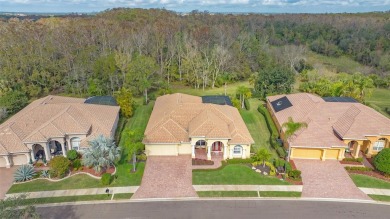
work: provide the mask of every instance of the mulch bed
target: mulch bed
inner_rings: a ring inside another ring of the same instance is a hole
[[[296,180],[289,178],[288,178],[284,180],[294,185],[303,185],[303,184],[302,180]]]
[[[192,161],[192,165],[214,165],[214,161],[210,160],[201,159],[197,158],[193,158]]]
[[[266,166],[261,165],[257,165],[256,167],[255,165],[255,168],[261,170],[262,173],[265,173],[263,172],[267,173],[268,176],[270,172],[270,167],[269,167],[265,165]]]
[[[72,176],[73,174],[82,172],[84,173],[88,173],[92,175],[97,177],[101,177],[102,175],[102,174],[106,173],[110,173],[111,174],[115,172],[115,168],[114,167],[110,167],[110,168],[105,170],[100,173],[96,173],[94,169],[93,168],[89,168],[84,166],[82,170],[80,170],[74,171],[72,168],[71,173]]]
[[[340,164],[357,165],[364,165],[360,162],[350,161],[340,161]]]
[[[373,171],[365,171],[353,170],[349,170],[348,173],[353,174],[357,174],[369,176],[383,180],[390,182],[390,177],[387,177],[380,173],[381,172]]]

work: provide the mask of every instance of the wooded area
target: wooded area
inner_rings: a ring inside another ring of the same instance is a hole
[[[255,86],[255,92],[262,96],[271,93],[290,92],[295,75],[311,67],[305,61],[305,51],[310,50],[328,56],[348,56],[371,68],[362,74],[376,74],[376,80],[383,81],[390,71],[390,13],[342,14],[286,14],[270,15],[252,14],[246,15],[212,14],[196,11],[185,15],[165,10],[149,9],[112,9],[89,17],[43,18],[36,21],[12,19],[0,21],[0,100],[7,96],[24,96],[31,99],[50,94],[66,94],[74,96],[111,95],[122,88],[129,89],[136,96],[143,96],[148,100],[148,92],[155,91],[163,93],[169,92],[171,82],[180,83],[199,89],[218,87],[233,81],[248,80]],[[380,87],[389,87],[390,79],[386,82]]]

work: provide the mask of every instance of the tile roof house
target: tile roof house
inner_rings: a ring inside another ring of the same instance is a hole
[[[389,147],[390,133],[390,119],[384,116],[373,109],[362,104],[351,98],[343,97],[322,98],[313,94],[303,93],[298,93],[294,94],[271,96],[267,97],[267,107],[281,134],[282,138],[284,138],[284,131],[281,127],[283,123],[287,122],[289,117],[293,118],[294,122],[304,122],[308,124],[308,127],[297,131],[294,135],[289,138],[284,140],[286,149],[290,148],[289,153],[290,158],[331,159],[343,159],[346,151],[351,153],[352,156],[357,157],[361,151],[369,156],[377,153],[384,148]]]
[[[66,156],[66,151],[72,149],[81,150],[88,146],[88,141],[101,134],[113,138],[119,117],[119,106],[109,106],[84,103],[86,99],[55,96],[48,96],[34,101],[19,112],[0,125],[0,167],[9,167],[12,165],[20,165],[28,163],[44,156],[48,161],[53,156],[59,154]]]
[[[250,156],[250,147],[254,142],[248,130],[237,109],[228,105],[222,105],[210,103],[203,103],[201,97],[194,96],[178,93],[159,97],[156,101],[144,135],[143,141],[148,156],[159,155],[168,155],[191,154],[195,158],[197,149],[207,151],[207,158],[211,160],[211,156],[223,156],[223,159],[239,157],[245,158]]]

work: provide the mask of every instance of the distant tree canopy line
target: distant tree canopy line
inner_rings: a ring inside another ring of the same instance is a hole
[[[306,49],[329,56],[346,55],[365,65],[372,66],[375,70],[377,86],[390,86],[380,82],[390,70],[390,13],[308,15],[307,14],[287,15],[227,15],[196,12],[184,16],[165,10],[149,9],[112,9],[90,17],[44,18],[35,21],[11,19],[0,21],[0,105],[13,97],[35,98],[52,93],[64,93],[77,96],[98,95],[111,95],[124,89],[136,96],[143,95],[147,101],[149,91],[168,93],[171,83],[181,83],[199,89],[218,87],[230,82],[249,79],[255,88],[255,94],[261,96],[275,93],[290,92],[296,74],[311,68],[303,57]],[[302,89],[309,91],[314,86],[313,82]]]

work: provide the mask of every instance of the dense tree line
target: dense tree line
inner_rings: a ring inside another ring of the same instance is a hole
[[[285,77],[269,79],[280,81],[271,92],[288,92],[292,89],[288,83],[293,82],[293,75],[302,71],[306,66],[302,55],[307,48],[319,53],[331,56],[348,55],[363,64],[376,67],[378,78],[390,70],[390,13],[307,15],[262,15],[258,14],[236,15],[211,14],[199,12],[183,15],[164,10],[122,9],[112,9],[90,17],[78,18],[43,18],[36,21],[12,19],[0,21],[0,97],[12,95],[17,91],[29,98],[39,97],[51,93],[66,93],[79,96],[113,94],[122,88],[130,90],[134,95],[143,95],[147,102],[149,91],[167,92],[172,83],[182,83],[195,88],[201,89],[217,87],[231,81],[250,79],[256,84],[257,91],[263,95],[268,84],[259,84],[264,76],[276,71]]]

